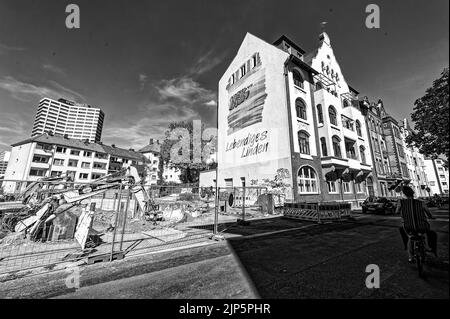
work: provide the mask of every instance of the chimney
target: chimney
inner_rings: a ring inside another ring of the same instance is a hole
[[[112,148],[116,148],[116,145],[114,144],[111,145]]]
[[[150,138],[149,144],[152,145],[153,145],[154,139],[152,138]]]

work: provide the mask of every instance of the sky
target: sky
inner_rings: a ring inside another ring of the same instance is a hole
[[[449,0],[410,1],[302,0],[291,1],[279,0],[162,0],[113,0],[45,0],[0,0],[0,152],[9,149],[11,144],[29,137],[39,100],[44,96],[56,98],[63,97],[101,108],[106,114],[102,137],[102,142],[128,148],[140,148],[147,144],[150,138],[162,139],[169,123],[175,121],[199,119],[208,127],[216,126],[216,102],[218,81],[235,55],[246,33],[250,32],[270,43],[284,33],[309,53],[317,47],[321,21],[327,21],[326,29],[346,80],[363,96],[375,101],[381,98],[387,111],[399,120],[409,116],[416,101],[449,64]],[[375,2],[380,8],[380,29],[369,29],[365,26],[366,6]],[[80,9],[80,29],[66,29],[66,5],[76,3]]]

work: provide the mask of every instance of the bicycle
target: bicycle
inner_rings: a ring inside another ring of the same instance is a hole
[[[426,260],[425,234],[421,233],[419,233],[415,234],[409,235],[409,240],[411,241],[412,249],[413,254],[412,255],[417,265],[419,276],[419,277],[423,277],[424,273],[424,264]]]

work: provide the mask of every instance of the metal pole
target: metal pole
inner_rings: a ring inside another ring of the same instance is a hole
[[[242,206],[242,220],[245,221],[245,192],[246,194],[245,190],[245,186],[244,185],[243,190]]]
[[[122,247],[124,234],[126,223],[127,214],[129,206],[130,200],[130,196],[131,194],[130,189],[131,188],[127,187],[127,200],[125,210],[123,216],[122,229],[120,241],[119,251],[122,251]]]
[[[214,229],[213,234],[216,235],[218,234],[218,215],[219,197],[219,189],[217,186],[217,179],[216,181],[216,186],[215,203],[215,210],[214,225]],[[217,177],[217,174],[216,175]]]
[[[119,194],[119,199],[118,204],[119,202],[118,208],[116,211],[114,226],[114,230],[112,242],[110,258],[110,263],[113,259],[114,248],[116,233],[117,229],[119,212],[121,207],[120,207],[122,191],[122,185],[120,185]]]
[[[213,235],[217,235],[218,234],[217,230],[218,218],[219,195],[219,191],[218,184],[219,180],[218,179],[218,151],[216,154],[216,181],[215,186],[216,190],[215,205],[215,207],[214,230]],[[220,149],[219,148],[219,129],[218,125],[219,121],[219,103],[217,103],[217,107],[216,118],[217,125],[216,150]]]

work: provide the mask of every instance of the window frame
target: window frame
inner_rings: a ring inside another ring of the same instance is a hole
[[[299,149],[300,154],[309,155],[311,154],[310,144],[309,142],[310,136],[306,131],[302,130],[301,130],[297,132],[298,141]],[[305,151],[307,152],[302,152]],[[303,144],[302,142],[303,140]]]
[[[328,114],[330,122],[331,125],[338,126],[338,122],[337,117],[338,115],[336,110],[333,105],[330,105],[328,109]],[[332,115],[333,113],[333,117]]]
[[[297,173],[297,179],[298,193],[306,195],[311,194],[318,194],[320,191],[320,185],[317,172],[314,168],[308,165],[304,165],[299,168],[299,169]],[[310,183],[310,191],[306,191],[306,187],[308,180]],[[303,170],[308,170],[308,177],[306,177],[306,171]],[[314,175],[314,178],[311,177],[311,171]],[[303,181],[303,186],[300,186],[302,181]],[[300,175],[302,171],[304,175]],[[312,188],[316,188],[313,191]]]

